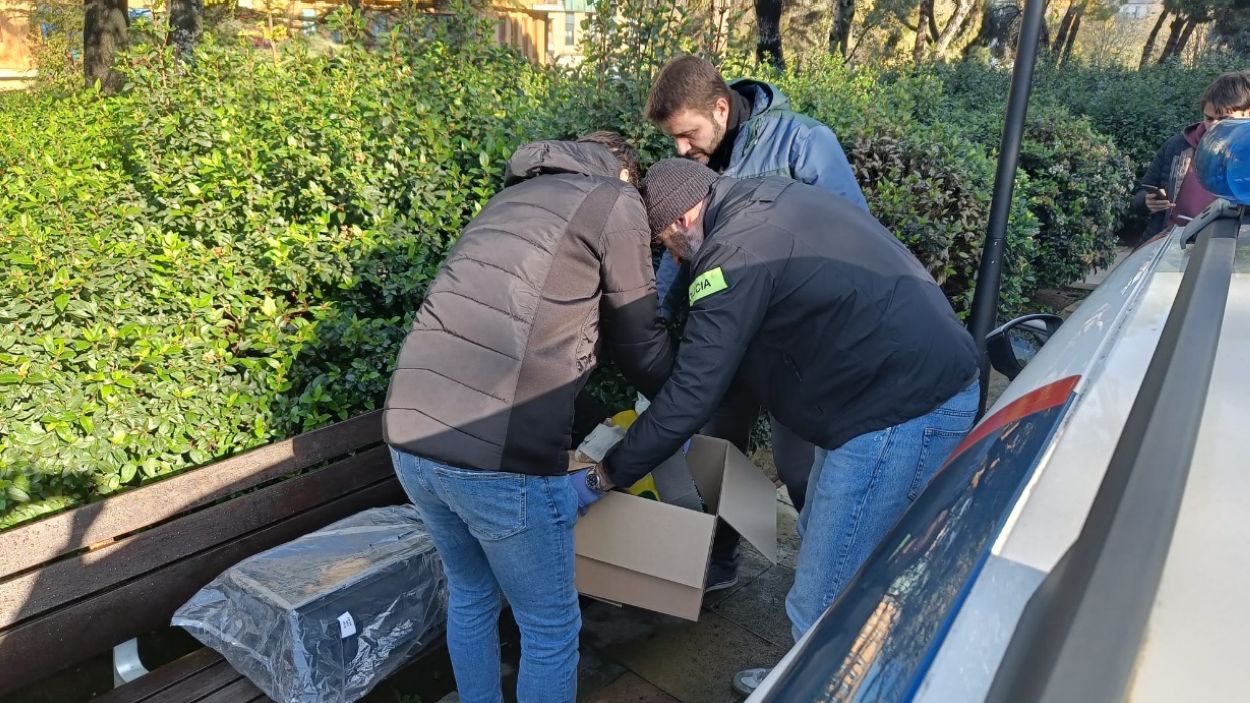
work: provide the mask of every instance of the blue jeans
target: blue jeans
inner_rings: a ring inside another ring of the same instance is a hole
[[[817,451],[817,462],[809,479],[806,504],[796,525],[801,539],[795,581],[786,599],[787,613],[791,621],[793,638],[797,641],[839,595],[882,540],[941,467],[948,456],[973,427],[979,400],[979,382],[974,382],[933,411],[898,425],[857,436],[836,450]]]
[[[574,531],[577,497],[564,476],[544,477],[512,473],[459,469],[393,449],[391,454],[399,480],[421,516],[442,559],[449,586],[447,641],[460,699],[464,703],[502,703],[498,622],[501,610],[500,589],[510,604],[522,637],[517,699],[519,703],[574,703],[576,696],[579,632],[582,619],[574,583]]]
[[[662,255],[657,269],[656,276],[657,297],[659,304],[661,317],[667,320],[671,320],[675,312],[673,301],[670,297],[675,295],[686,296],[689,285],[688,274],[673,258],[666,250]]]

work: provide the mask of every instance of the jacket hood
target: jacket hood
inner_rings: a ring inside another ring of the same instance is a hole
[[[756,117],[769,111],[778,110],[789,110],[789,100],[775,85],[750,79],[738,79],[730,82],[730,87],[741,94],[749,100],[753,107],[751,117]]]
[[[509,186],[540,175],[559,174],[578,174],[611,178],[617,178],[622,168],[620,161],[604,146],[598,144],[551,140],[530,143],[518,148],[508,161],[504,185]]]
[[[1183,132],[1186,142],[1192,147],[1196,147],[1207,130],[1206,122],[1197,122],[1186,127]]]

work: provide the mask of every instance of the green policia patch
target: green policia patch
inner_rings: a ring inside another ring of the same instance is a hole
[[[721,267],[717,267],[702,274],[694,280],[689,289],[689,302],[692,306],[696,302],[710,295],[728,289]]]

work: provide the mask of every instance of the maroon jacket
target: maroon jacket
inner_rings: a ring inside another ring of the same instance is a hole
[[[1207,129],[1205,121],[1190,126],[1184,131],[1183,135],[1189,147],[1183,175],[1178,180],[1179,184],[1173,192],[1175,206],[1169,211],[1168,225],[1182,224],[1195,217],[1214,200],[1215,196],[1205,189],[1198,180],[1195,169],[1190,168],[1194,151]]]

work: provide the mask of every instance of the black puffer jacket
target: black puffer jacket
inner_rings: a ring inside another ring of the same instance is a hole
[[[466,228],[430,288],[402,348],[387,394],[383,436],[392,447],[462,468],[504,471],[535,475],[558,475],[566,470],[574,401],[597,362],[603,338],[627,379],[649,396],[657,393],[672,367],[674,350],[657,310],[646,213],[637,189],[619,180],[620,162],[605,148],[595,144],[551,141],[524,145],[511,158],[504,187]]]

